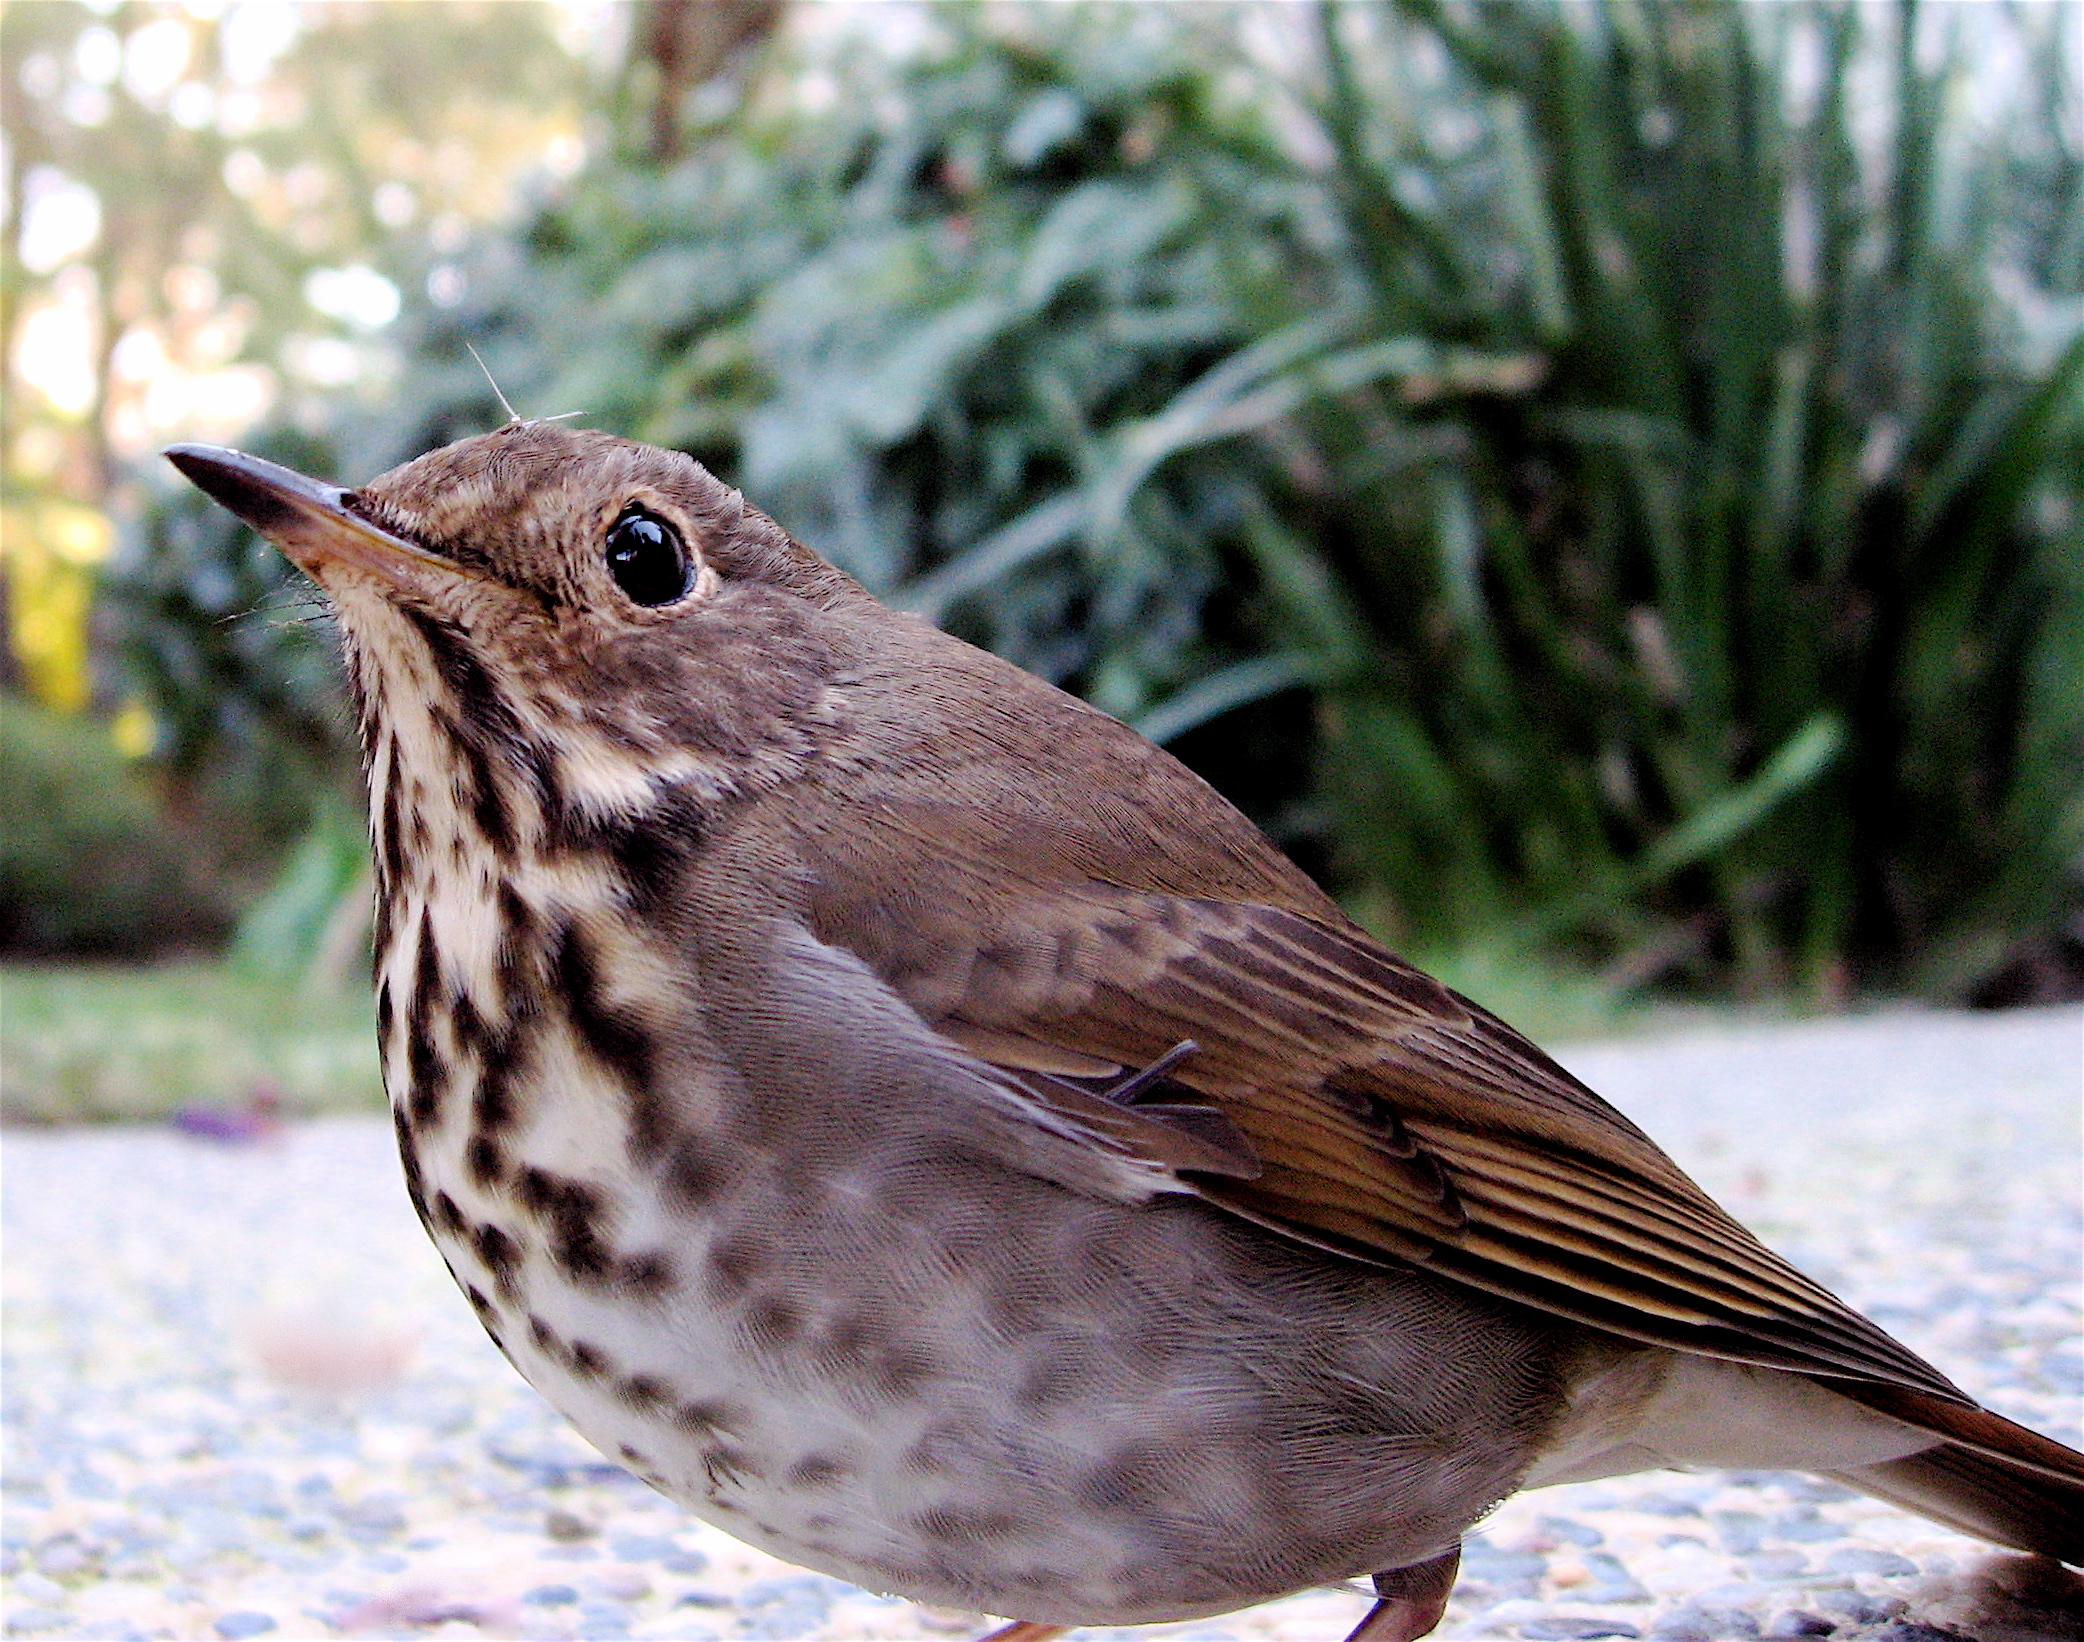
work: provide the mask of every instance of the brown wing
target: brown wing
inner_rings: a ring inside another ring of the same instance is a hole
[[[1965,1402],[1939,1373],[1771,1252],[1719,1208],[1632,1124],[1510,1028],[1382,949],[1331,911],[1205,898],[1048,874],[1025,883],[996,853],[964,851],[960,826],[884,808],[884,826],[917,835],[907,892],[871,898],[848,893],[849,874],[823,871],[812,909],[820,936],[858,952],[941,1034],[1010,1075],[1075,1121],[1112,1078],[1155,1061],[1186,1039],[1197,1045],[1154,1097],[1166,1105],[1212,1111],[1197,1133],[1231,1163],[1201,1169],[1167,1158],[1198,1195],[1280,1232],[1357,1259],[1416,1261],[1477,1286],[1632,1337],[1726,1358],[1910,1388]]]

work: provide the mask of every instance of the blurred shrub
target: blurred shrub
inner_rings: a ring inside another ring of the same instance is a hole
[[[13,696],[0,695],[0,951],[20,954],[58,952],[139,955],[221,939],[227,925],[226,911],[173,838],[152,796],[118,752],[105,725],[86,716],[56,713]]]
[[[2014,13],[2015,113],[1979,128],[1969,116],[1969,55],[1990,18],[1859,6],[1448,7],[1413,0],[1397,9],[1325,6],[1316,13],[1321,74],[1301,100],[1334,165],[1310,180],[1336,230],[1297,287],[1293,326],[1326,312],[1352,318],[1265,383],[1243,383],[1199,409],[1215,421],[1283,385],[1307,402],[1262,443],[1261,495],[1246,542],[1268,589],[1272,633],[1321,684],[1320,776],[1353,889],[1381,921],[1417,944],[1453,943],[1473,928],[1557,940],[1641,979],[1681,964],[1759,991],[1798,980],[1828,998],[1858,978],[1956,993],[2077,905],[2084,829],[2084,158],[2075,147],[2076,19]],[[1424,362],[1420,342],[1474,344],[1493,360]],[[1403,364],[1349,387],[1362,363],[1394,350]]]
[[[474,340],[525,414],[561,413],[695,453],[868,583],[1170,740],[1391,936],[1424,952],[1500,943],[1600,965],[1617,985],[1683,975],[1711,989],[1911,985],[1955,995],[2061,925],[2077,906],[2084,827],[2083,162],[2060,112],[2076,98],[2074,18],[2055,9],[1988,15],[1828,5],[1400,6],[933,8],[914,51],[773,46],[763,74],[698,90],[673,162],[633,126],[519,227],[439,264],[400,326],[411,364],[391,406],[323,428],[332,470],[352,478],[502,419],[462,342]],[[2011,29],[2014,117],[1979,127],[1968,116],[1966,27]]]

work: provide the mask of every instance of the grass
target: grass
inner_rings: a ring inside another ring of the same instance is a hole
[[[372,1002],[365,987],[321,993],[241,977],[213,964],[191,963],[156,967],[0,966],[0,1115],[9,1124],[158,1121],[189,1105],[236,1105],[270,1085],[293,1114],[383,1110]]]

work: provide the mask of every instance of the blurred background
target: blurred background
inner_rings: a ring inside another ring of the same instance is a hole
[[[229,442],[347,484],[505,418],[469,344],[516,407],[688,450],[880,594],[1085,696],[1165,744],[1235,800],[1375,932],[1536,1033],[1584,1034],[1672,1004],[1828,1011],[1896,998],[1991,1007],[2084,996],[2084,13],[2077,5],[1608,0],[1604,3],[924,4],[12,0],[0,12],[6,179],[0,687],[0,1086],[12,1121],[376,1105],[359,770],[320,604],[277,556],[175,479],[156,452],[177,438]]]

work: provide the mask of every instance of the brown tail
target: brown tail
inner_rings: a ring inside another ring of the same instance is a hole
[[[1989,1411],[1945,1402],[1920,1392],[1834,1381],[1831,1388],[1946,1439],[1934,1448],[1897,1460],[1833,1473],[1849,1485],[1996,1544],[2047,1555],[2075,1565],[2084,1565],[2084,1455]]]

